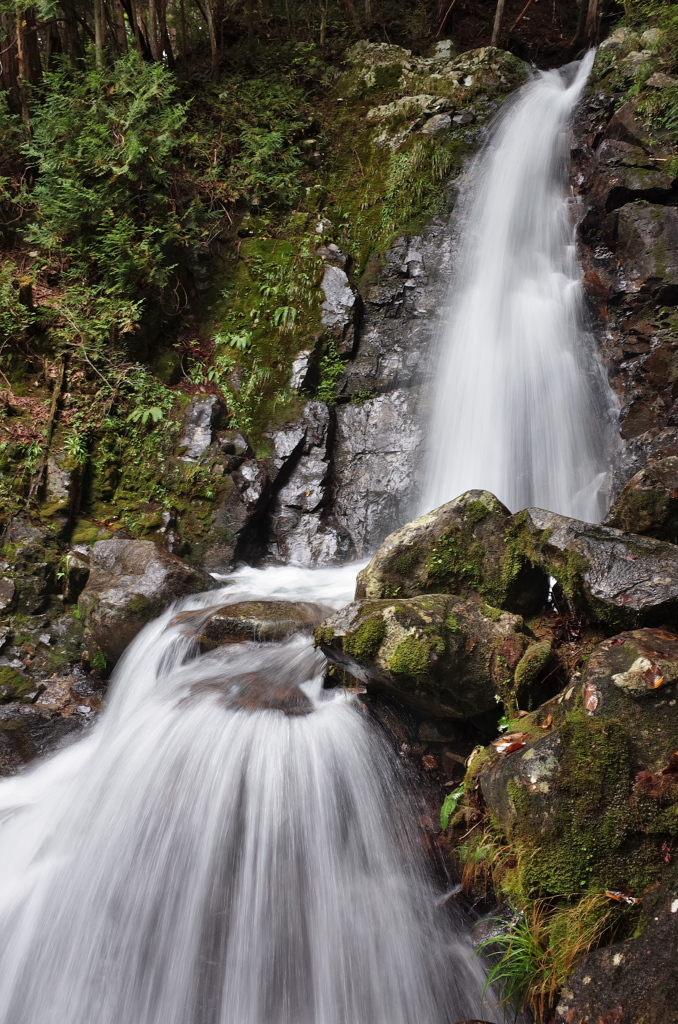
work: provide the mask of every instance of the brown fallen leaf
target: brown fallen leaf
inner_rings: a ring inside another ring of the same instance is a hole
[[[530,712],[523,710],[518,710],[516,718],[520,719],[529,716]]]
[[[657,664],[653,664],[645,671],[644,675],[645,685],[648,690],[653,690],[662,687],[665,681],[662,669]]]
[[[495,745],[497,752],[504,755],[508,755],[516,750],[520,749],[526,745],[524,741],[518,740],[511,741]]]
[[[437,760],[434,756],[430,755],[422,756],[422,762],[425,768],[429,770],[433,770],[438,767]]]
[[[493,746],[497,747],[511,741],[521,740],[527,737],[527,733],[515,731],[504,734],[495,740],[491,741]]]
[[[620,891],[610,890],[606,890],[605,895],[609,898],[618,902],[622,902],[631,905],[639,904],[642,900],[642,897],[634,897],[626,894]]]
[[[662,775],[674,774],[678,773],[678,752],[674,752],[671,756],[667,765],[662,771]]]
[[[553,715],[549,714],[545,720],[541,725],[541,729],[549,729],[553,722]]]
[[[599,1018],[599,1024],[622,1024],[623,1013],[623,1009],[621,1005],[618,1005],[604,1015]]]
[[[625,644],[626,640],[624,637],[615,637],[610,640],[610,646],[619,646]]]
[[[600,695],[594,682],[587,682],[584,687],[583,697],[584,699],[584,707],[590,714],[594,714],[600,703]]]

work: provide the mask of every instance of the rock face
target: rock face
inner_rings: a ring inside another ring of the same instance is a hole
[[[497,710],[497,693],[512,687],[517,668],[532,642],[522,631],[523,623],[520,617],[490,607],[478,597],[457,597],[435,594],[405,599],[356,602],[324,622],[315,632],[316,642],[331,661],[375,689],[427,714],[454,719],[469,720]]]
[[[605,520],[606,525],[628,532],[647,535],[674,544],[678,543],[678,457],[673,456],[655,461],[647,468],[636,474],[623,488]]]
[[[184,431],[180,443],[180,447],[183,451],[181,458],[187,461],[195,461],[202,455],[212,443],[214,429],[225,410],[223,401],[217,395],[197,395],[191,401],[185,414]]]
[[[108,662],[115,663],[128,645],[146,623],[156,616],[173,601],[180,597],[213,588],[214,582],[208,574],[189,565],[152,542],[125,540],[116,538],[97,542],[91,549],[89,578],[77,604],[85,618],[88,633],[96,647],[104,653]]]

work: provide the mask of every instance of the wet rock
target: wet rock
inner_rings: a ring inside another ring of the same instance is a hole
[[[224,606],[211,612],[208,618],[201,622],[195,636],[206,650],[210,650],[221,645],[246,641],[268,642],[281,640],[297,632],[308,632],[326,616],[328,610],[324,606],[312,603],[277,601],[248,601]]]
[[[605,519],[605,525],[628,532],[647,535],[676,544],[678,540],[678,457],[673,456],[655,461],[646,469],[640,471],[625,485]]]
[[[179,444],[184,453],[179,457],[184,461],[197,461],[212,443],[214,429],[225,410],[223,402],[217,395],[207,395],[197,395],[193,397],[186,411],[184,423],[184,430]]]
[[[0,612],[6,611],[11,606],[15,596],[16,590],[15,584],[13,580],[7,577],[0,578]]]
[[[484,491],[470,491],[397,530],[385,540],[368,566],[359,574],[356,592],[358,598],[408,597],[431,592],[478,592],[493,606],[525,614],[540,610],[546,600],[548,585],[545,571],[532,565],[518,543],[522,526],[494,496]]]
[[[433,116],[425,122],[421,129],[422,133],[427,134],[435,134],[450,128],[452,121],[451,115],[442,113]]]
[[[51,753],[76,737],[95,718],[88,705],[72,705],[72,713],[65,715],[61,709],[57,710],[35,704],[10,703],[0,705],[0,776],[13,775],[34,759]]]
[[[300,419],[272,436],[276,457],[280,458],[285,451],[292,467],[281,475],[271,513],[269,551],[273,556],[291,564],[300,565],[328,564],[340,560],[348,551],[347,541],[329,520],[327,515],[330,496],[331,444],[331,415],[326,403],[314,401],[306,404]]]
[[[418,406],[418,394],[415,388],[391,392],[368,399],[364,403],[338,406],[336,414],[336,439],[334,449],[334,518],[339,529],[349,537],[353,554],[359,558],[373,550],[396,524],[407,518],[423,466],[425,443],[423,414]]]
[[[607,233],[615,238],[622,277],[619,286],[626,294],[643,292],[652,296],[660,305],[675,305],[678,301],[678,208],[634,202],[624,206],[610,216],[607,226]]]
[[[644,896],[642,906],[642,915],[633,938],[590,953],[583,958],[562,991],[555,1017],[557,1024],[579,1021],[591,1021],[615,1024],[678,1024],[678,1010],[675,997],[678,983],[678,870],[672,865],[659,889]]]
[[[515,670],[531,641],[523,632],[523,618],[488,607],[478,596],[456,597],[435,593],[429,596],[395,600],[357,601],[328,619],[315,630],[315,640],[332,663],[348,671],[367,685],[425,713],[447,718],[467,720],[497,710],[496,694],[511,686]]]
[[[301,390],[306,384],[313,369],[314,351],[310,349],[299,351],[293,362],[290,380],[290,388],[295,391]]]
[[[525,517],[525,542],[532,546],[531,559],[560,582],[566,595],[579,609],[598,621],[617,628],[641,625],[656,625],[673,622],[678,614],[678,547],[646,536],[624,534],[612,528],[588,524],[537,509],[531,509],[519,515]]]
[[[191,697],[215,696],[221,705],[230,710],[245,711],[251,713],[259,711],[278,711],[288,716],[296,716],[310,714],[314,710],[312,701],[298,686],[267,677],[264,672],[239,675],[235,684],[229,680],[220,681],[211,679],[194,685],[191,690]]]
[[[89,548],[82,548],[69,550],[65,556],[66,574],[66,586],[65,595],[68,601],[76,602],[87,582],[90,570]]]
[[[68,505],[71,500],[74,483],[74,475],[71,469],[67,468],[65,455],[55,455],[47,458],[45,501],[50,507],[50,511],[55,511]]]
[[[678,775],[663,774],[678,744],[678,636],[651,628],[623,633],[600,643],[592,652],[582,678],[575,677],[559,695],[509,727],[508,738],[515,737],[515,749],[505,754],[489,747],[474,767],[489,811],[511,839],[537,851],[525,864],[522,882],[533,894],[554,895],[579,891],[581,886],[591,884],[624,891],[652,884],[661,862],[655,851],[678,831],[674,813],[664,809],[678,805]]]
[[[226,571],[239,556],[243,547],[248,541],[257,523],[263,519],[272,489],[272,481],[278,473],[271,460],[257,460],[251,459],[246,461],[225,480],[226,485],[219,504],[215,511],[209,533],[209,540],[203,555],[203,564],[207,569]]]
[[[115,663],[143,626],[179,597],[211,589],[216,584],[208,574],[189,565],[150,541],[115,539],[96,542],[91,549],[89,578],[77,605],[85,618],[88,634],[95,647],[102,651],[109,663]]]
[[[336,265],[325,265],[322,283],[322,288],[325,296],[321,309],[321,321],[327,332],[333,336],[337,350],[341,355],[350,355],[353,351],[356,340],[356,331],[360,309],[359,294],[351,284],[345,271]]]

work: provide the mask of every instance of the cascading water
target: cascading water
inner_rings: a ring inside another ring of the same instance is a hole
[[[239,643],[201,656],[190,623],[218,603],[256,596],[314,599],[336,608],[351,599],[356,567],[334,570],[243,570],[221,591],[183,602],[144,630],[118,667],[107,710],[94,733],[33,771],[0,785],[0,1023],[9,1024],[442,1024],[495,1012],[483,1000],[483,970],[436,901],[438,895],[426,874],[396,760],[356,698],[342,691],[322,691],[325,660],[302,635],[278,644]]]
[[[439,379],[430,433],[431,447],[422,511],[435,507],[472,488],[489,489],[513,511],[534,506],[596,523],[605,511],[604,482],[614,438],[614,400],[585,327],[581,273],[576,257],[573,221],[565,193],[568,119],[582,92],[593,62],[592,52],[578,64],[537,74],[509,103],[473,165],[463,205],[459,268],[453,291],[451,313],[442,343]]]

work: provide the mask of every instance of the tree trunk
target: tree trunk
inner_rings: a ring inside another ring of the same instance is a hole
[[[491,45],[494,47],[498,47],[501,39],[502,26],[505,4],[505,0],[497,0],[491,41]]]
[[[103,5],[103,0],[94,0],[94,21],[95,43],[95,59],[97,70],[103,70],[103,57],[105,38],[105,27]]]
[[[120,0],[111,0],[109,7],[110,12],[112,33],[118,55],[126,54],[128,48],[127,35],[125,25],[124,10]]]
[[[148,16],[147,31],[148,41],[153,58],[157,62],[161,61],[162,57],[162,49],[160,44],[159,31],[157,0],[149,0],[148,7]]]
[[[17,8],[16,15],[17,45],[17,78],[20,108],[22,120],[26,132],[30,134],[30,114],[28,102],[28,92],[30,69],[27,51],[27,29],[26,12],[20,8]]]
[[[326,43],[326,38],[328,15],[328,6],[329,0],[323,0],[321,7],[321,16],[320,29],[319,44],[321,48],[324,48]]]

